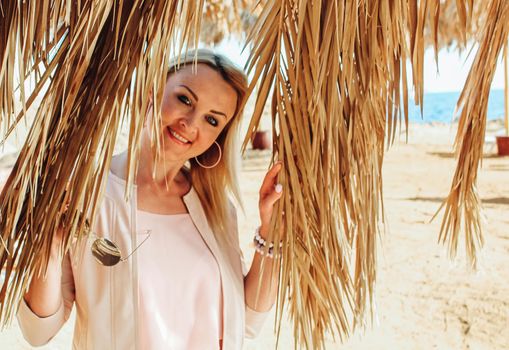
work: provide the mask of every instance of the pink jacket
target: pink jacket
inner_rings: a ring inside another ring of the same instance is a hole
[[[137,257],[136,252],[126,261],[112,267],[104,267],[97,263],[91,253],[90,248],[93,238],[78,243],[66,256],[63,267],[62,285],[63,303],[55,314],[45,318],[41,318],[34,314],[23,300],[18,311],[18,320],[25,339],[34,346],[43,345],[50,341],[69,317],[73,304],[77,306],[77,314],[72,349],[143,349],[143,344],[139,344],[137,309],[138,294]],[[223,297],[223,349],[241,349],[244,337],[254,338],[260,330],[269,312],[259,313],[249,308],[244,302],[243,261],[239,246],[236,217],[232,220],[230,228],[227,233],[231,245],[222,244],[215,237],[208,223],[197,193],[193,188],[183,198],[193,222],[216,260],[220,269]],[[110,173],[106,182],[105,189],[98,211],[93,230],[97,235],[107,237],[118,245],[123,253],[130,252],[141,242],[136,242],[136,191],[134,186],[129,203],[124,200],[124,190],[125,182]]]

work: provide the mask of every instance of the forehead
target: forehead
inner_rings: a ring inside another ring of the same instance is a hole
[[[176,72],[169,75],[167,83],[167,87],[173,89],[177,89],[184,86],[192,90],[197,97],[200,104],[211,107],[209,109],[220,111],[226,114],[229,121],[235,112],[237,101],[237,94],[234,88],[227,82],[223,78],[220,73],[211,67],[205,64],[200,64],[194,65],[190,64],[183,67]]]

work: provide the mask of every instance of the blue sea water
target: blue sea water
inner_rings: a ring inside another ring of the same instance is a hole
[[[423,114],[421,117],[420,107],[415,105],[412,99],[409,97],[409,119],[411,122],[424,123],[437,122],[450,123],[452,120],[455,107],[460,94],[460,92],[447,92],[443,93],[424,93],[424,105]],[[504,118],[504,90],[491,90],[488,102],[488,120]],[[459,118],[459,113],[457,113],[456,118]]]

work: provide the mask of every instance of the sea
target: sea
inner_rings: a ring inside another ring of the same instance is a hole
[[[460,93],[461,92],[430,92],[424,94],[424,103],[423,114],[421,115],[420,107],[416,106],[409,93],[409,121],[417,123],[432,123],[434,122],[449,123],[453,122],[453,115]],[[488,120],[502,119],[504,116],[504,90],[491,90],[488,102],[488,110],[487,114]],[[459,118],[459,112],[454,118]]]

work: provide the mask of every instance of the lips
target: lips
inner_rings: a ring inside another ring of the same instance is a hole
[[[190,141],[183,136],[172,129],[168,126],[167,129],[168,136],[176,143],[182,145],[186,145],[191,144],[191,141]]]

